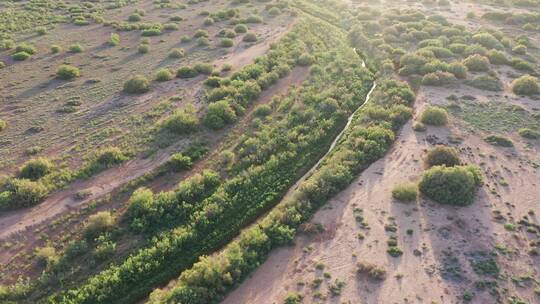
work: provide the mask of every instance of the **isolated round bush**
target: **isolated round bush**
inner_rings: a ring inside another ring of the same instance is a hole
[[[208,75],[212,74],[213,70],[213,65],[209,63],[197,63],[194,67],[194,68],[198,73]]]
[[[248,27],[244,24],[238,24],[234,27],[234,31],[237,33],[246,33],[248,29]]]
[[[77,43],[70,45],[69,49],[71,51],[69,52],[76,53],[80,53],[84,51],[84,48],[78,43]]]
[[[207,18],[206,17],[203,23],[205,26],[209,26],[214,24],[214,19],[210,17]]]
[[[534,95],[540,93],[540,86],[537,78],[529,75],[524,75],[514,80],[511,84],[511,88],[514,93],[520,95]]]
[[[245,34],[242,39],[245,42],[255,42],[257,41],[257,37],[255,33],[253,32],[249,32]]]
[[[489,69],[489,59],[481,55],[476,54],[470,56],[463,60],[463,64],[467,67],[469,71],[474,71],[478,72],[483,71],[488,71]]]
[[[173,74],[168,70],[170,69],[163,68],[159,70],[158,70],[155,77],[156,80],[162,82],[170,80],[173,78]]]
[[[181,153],[176,153],[171,156],[171,157],[167,163],[168,166],[172,171],[177,172],[185,170],[192,169],[191,168],[193,164],[192,159],[188,156],[184,155]]]
[[[498,65],[507,64],[509,61],[506,57],[504,53],[502,51],[494,50],[490,50],[486,55],[490,63],[493,64]]]
[[[209,36],[209,35],[208,31],[200,29],[196,31],[194,35],[195,38],[205,37],[208,38]]]
[[[133,14],[132,14],[128,17],[128,21],[131,22],[137,22],[141,20],[142,19],[140,15],[136,13]]]
[[[56,75],[59,79],[69,80],[80,76],[80,70],[76,67],[68,65],[61,65],[58,69]]]
[[[56,54],[60,52],[61,52],[62,48],[60,46],[56,45],[52,45],[51,48],[51,53]]]
[[[32,206],[38,203],[47,196],[48,192],[47,188],[40,182],[36,181],[32,181],[28,179],[11,179],[6,187],[11,194],[11,202],[10,206],[15,208],[22,207],[27,207]]]
[[[47,33],[47,29],[45,27],[41,26],[37,27],[36,28],[36,33],[41,36],[44,35],[48,34]]]
[[[427,152],[426,160],[426,164],[431,167],[432,166],[436,166],[443,165],[449,167],[460,165],[461,161],[460,160],[459,155],[457,150],[451,147],[439,145]]]
[[[495,146],[508,147],[512,147],[514,146],[513,142],[509,139],[503,136],[494,134],[493,135],[489,135],[484,138],[484,140],[490,144]]]
[[[29,58],[31,55],[23,51],[15,53],[11,56],[13,60],[19,61],[23,61]]]
[[[439,126],[446,125],[448,121],[448,115],[446,110],[442,108],[434,106],[428,106],[423,112],[421,116],[421,122],[428,125]]]
[[[426,128],[424,124],[420,122],[414,122],[412,126],[412,129],[417,132],[422,132],[426,131]]]
[[[196,39],[197,46],[198,46],[202,47],[207,46],[211,43],[210,42],[208,38],[204,37],[200,37]]]
[[[182,58],[185,56],[185,52],[184,49],[179,48],[175,48],[171,50],[171,51],[168,55],[169,58],[173,58],[177,59]]]
[[[512,48],[512,52],[516,54],[523,55],[525,55],[527,52],[527,47],[524,45],[520,44]]]
[[[194,68],[185,66],[178,69],[176,74],[178,78],[190,78],[195,77],[199,74],[198,73]]]
[[[47,174],[51,172],[54,167],[53,163],[48,160],[44,158],[38,158],[30,160],[23,164],[19,171],[19,177],[29,179],[34,181],[39,179]]]
[[[7,122],[1,119],[0,120],[0,132],[4,130],[7,126]]]
[[[147,44],[140,44],[138,48],[138,52],[142,54],[145,54],[149,52],[150,50],[150,46]]]
[[[141,75],[137,75],[135,76],[124,83],[124,89],[123,87],[124,92],[132,94],[137,94],[144,93],[148,91],[149,91],[150,85],[149,81],[143,76]]]
[[[111,33],[108,43],[111,46],[116,46],[120,44],[120,38],[119,34],[115,33]]]
[[[220,42],[220,46],[223,47],[228,48],[233,46],[234,45],[234,41],[232,39],[228,38],[222,38]]]
[[[272,16],[276,16],[280,14],[281,14],[281,13],[280,9],[276,7],[272,7],[268,12],[269,15]]]
[[[409,183],[411,184],[403,184],[395,186],[392,191],[392,197],[397,200],[405,202],[414,201],[417,199],[418,193],[418,186],[415,184]]]
[[[114,165],[119,164],[128,159],[128,157],[124,154],[120,148],[116,147],[108,147],[100,150],[96,152],[95,161],[97,163],[104,167],[110,167]]]
[[[98,235],[111,229],[114,227],[114,218],[112,214],[108,211],[102,211],[97,213],[90,216],[85,226],[84,233],[87,238],[92,239],[98,236]]]
[[[439,203],[455,205],[466,205],[472,203],[476,192],[482,181],[482,177],[479,168],[475,166],[457,166],[453,167],[439,166],[434,166],[423,173],[419,186],[420,192],[427,197]]]

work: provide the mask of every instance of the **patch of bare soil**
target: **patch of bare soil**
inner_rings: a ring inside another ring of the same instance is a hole
[[[503,227],[504,222],[515,223],[532,209],[538,211],[540,190],[537,184],[540,179],[540,171],[529,165],[530,161],[540,162],[538,150],[495,148],[485,143],[479,136],[461,133],[458,125],[454,123],[448,128],[429,127],[426,133],[413,132],[410,122],[403,129],[393,148],[386,156],[369,167],[344,191],[331,200],[326,207],[315,214],[310,224],[322,224],[323,232],[312,234],[303,233],[296,238],[295,245],[274,250],[266,261],[242,284],[224,300],[223,304],[258,303],[282,303],[289,292],[296,292],[304,296],[304,303],[462,303],[466,291],[474,297],[470,303],[495,303],[515,295],[531,303],[538,303],[531,282],[523,282],[524,289],[509,278],[527,274],[538,277],[540,262],[538,257],[528,256],[528,243],[535,236],[524,231],[510,232]],[[444,206],[421,198],[415,203],[400,203],[391,198],[391,190],[397,184],[417,180],[424,169],[423,154],[437,142],[457,146],[465,163],[480,164],[485,175],[485,184],[480,190],[474,203],[465,207]],[[372,263],[386,270],[385,280],[376,280],[357,273],[358,262]],[[472,268],[492,253],[500,272],[498,276],[479,272]],[[395,235],[403,254],[393,258],[387,252],[389,235]],[[425,93],[421,93],[416,104],[418,114],[426,103]],[[329,290],[336,287],[336,278],[346,284],[334,294]],[[450,144],[448,139],[450,135],[464,139],[460,144]],[[538,223],[538,215],[529,216],[529,221]],[[495,219],[498,211],[505,219]],[[445,95],[438,93],[439,101],[444,100]],[[501,178],[509,184],[500,185]],[[396,227],[397,231],[392,233],[390,227]],[[367,223],[368,229],[364,228],[361,222]],[[500,250],[503,245],[505,253]]]

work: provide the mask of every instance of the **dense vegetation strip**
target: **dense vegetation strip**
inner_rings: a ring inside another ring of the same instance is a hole
[[[363,100],[372,83],[372,77],[369,71],[361,66],[361,61],[347,44],[346,34],[336,28],[310,18],[303,18],[269,53],[268,58],[283,46],[296,60],[312,65],[309,78],[301,88],[294,90],[274,106],[275,115],[252,134],[246,135],[238,146],[233,147],[235,158],[226,175],[228,176],[211,196],[201,201],[186,221],[174,229],[162,233],[155,237],[149,246],[132,255],[122,264],[113,266],[90,279],[81,287],[51,298],[50,302],[79,303],[124,303],[131,302],[147,294],[154,287],[165,282],[193,264],[198,257],[223,245],[236,235],[241,228],[275,205],[296,179],[320,158],[338,132],[344,125],[347,117]],[[267,61],[258,59],[258,63]]]

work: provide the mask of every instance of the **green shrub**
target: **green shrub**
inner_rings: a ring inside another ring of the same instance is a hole
[[[158,70],[155,77],[156,81],[158,81],[162,82],[171,80],[173,78],[173,74],[167,68],[163,68],[159,70]]]
[[[208,110],[205,116],[204,120],[204,124],[208,127],[212,129],[217,130],[223,128],[226,124],[234,122],[236,119],[236,115],[234,109],[230,106],[228,102],[224,100],[222,100],[211,104],[208,106]]]
[[[197,46],[202,47],[208,46],[210,43],[209,39],[205,37],[199,37],[196,42]]]
[[[76,67],[69,65],[61,65],[58,69],[56,75],[59,78],[65,80],[69,80],[80,76],[80,70]]]
[[[183,43],[187,43],[191,42],[192,38],[186,35],[184,35],[180,38],[180,42]]]
[[[141,15],[137,14],[138,13],[134,13],[130,15],[129,15],[127,20],[130,22],[137,22],[142,20]]]
[[[540,131],[534,130],[527,128],[522,128],[518,130],[518,134],[523,137],[525,138],[532,139],[540,139]]]
[[[186,110],[182,111],[183,110],[177,110],[169,117],[163,122],[163,127],[174,133],[181,134],[188,134],[194,132],[197,128],[199,124],[199,120],[193,111]]]
[[[176,153],[171,156],[171,157],[167,163],[168,168],[174,172],[178,172],[191,169],[193,163],[191,158],[181,153]]]
[[[196,31],[194,35],[194,38],[199,38],[203,37],[208,38],[209,36],[209,35],[208,31],[200,29]]]
[[[264,117],[270,115],[272,112],[272,110],[270,106],[266,105],[258,105],[253,112],[253,115],[259,117]]]
[[[47,246],[36,249],[35,254],[35,256],[39,264],[45,267],[50,267],[54,265],[59,261],[59,257],[56,252],[55,248],[51,246]]]
[[[220,42],[220,46],[226,48],[232,47],[234,45],[234,41],[232,39],[228,38],[222,38]]]
[[[246,33],[248,29],[248,27],[244,24],[238,24],[234,27],[234,31],[237,33]]]
[[[176,74],[178,78],[190,78],[195,77],[199,74],[194,68],[185,66],[187,67],[182,67],[178,69]]]
[[[485,57],[477,54],[470,56],[463,60],[463,64],[468,68],[468,70],[477,72],[482,71],[488,71],[489,69],[489,62],[488,58]]]
[[[140,44],[138,48],[138,52],[142,54],[145,54],[149,52],[150,50],[150,46],[147,44]]]
[[[417,199],[418,193],[418,186],[415,184],[402,184],[394,187],[392,191],[392,197],[397,200],[405,202],[414,201]]]
[[[524,60],[517,58],[513,58],[510,63],[512,67],[518,70],[530,72],[535,72],[535,68],[528,62]]]
[[[95,214],[94,214],[89,217],[84,229],[84,233],[87,239],[92,240],[101,234],[109,230],[110,230],[114,227],[115,221],[113,215],[108,211],[101,211]]]
[[[32,55],[36,53],[36,49],[35,46],[28,44],[24,43],[19,45],[15,48],[15,53],[20,52],[24,52],[30,55]]]
[[[457,149],[445,146],[439,145],[427,152],[426,160],[426,164],[430,167],[443,165],[449,167],[460,165],[461,163]]]
[[[209,17],[208,17],[204,19],[203,23],[205,26],[209,26],[214,24],[214,22],[215,22],[213,18]]]
[[[445,85],[452,84],[456,82],[456,77],[452,74],[447,72],[437,71],[437,72],[425,74],[422,78],[422,83],[423,85],[434,86],[440,86]]]
[[[520,95],[534,95],[540,93],[540,86],[538,83],[538,79],[535,77],[528,75],[524,75],[514,80],[511,84],[511,88],[514,93]]]
[[[8,183],[5,188],[9,193],[11,202],[10,207],[14,208],[27,207],[35,205],[43,200],[48,194],[48,190],[41,182],[28,180],[29,179],[10,179]]]
[[[471,86],[479,89],[491,91],[500,91],[503,89],[502,84],[497,78],[487,75],[480,75],[467,82],[466,83]]]
[[[269,16],[276,16],[280,14],[281,14],[281,10],[277,7],[272,7],[268,12]]]
[[[475,194],[482,181],[482,177],[479,168],[474,166],[457,166],[453,167],[435,166],[424,172],[419,184],[419,189],[422,194],[435,201],[443,204],[460,205],[460,206],[469,204],[473,202]]]
[[[39,179],[48,174],[53,170],[54,166],[52,162],[47,159],[43,158],[36,158],[38,159],[33,159],[26,162],[22,166],[19,171],[19,177],[29,179],[34,181]]]
[[[297,63],[302,66],[308,66],[314,63],[315,62],[315,58],[310,54],[308,53],[302,53],[298,58]]]
[[[200,74],[210,75],[213,71],[213,65],[209,63],[197,63],[194,67],[195,71],[196,71]]]
[[[428,106],[423,112],[421,116],[421,122],[427,125],[439,126],[446,125],[448,122],[448,115],[446,110],[442,108],[434,106]]]
[[[29,58],[31,55],[23,51],[19,52],[14,53],[11,57],[13,57],[11,58],[17,61],[23,61]]]
[[[467,67],[463,64],[459,62],[452,62],[452,63],[448,65],[448,69],[447,71],[453,74],[456,78],[461,79],[465,79],[467,76]]]
[[[178,29],[178,25],[177,25],[173,23],[167,23],[163,25],[163,29],[169,31],[179,30]]]
[[[177,59],[185,57],[185,53],[184,49],[179,48],[175,48],[171,50],[171,51],[168,55],[169,58],[173,58]]]
[[[60,46],[56,45],[52,45],[51,48],[51,53],[56,54],[62,51],[62,48]]]
[[[149,29],[144,29],[141,33],[142,36],[147,37],[153,36],[157,36],[162,34],[162,32],[161,28],[147,28]]]
[[[47,30],[46,28],[42,26],[38,26],[37,28],[36,26],[36,33],[41,36],[45,35],[47,34]]]
[[[148,92],[150,88],[150,84],[149,82],[144,76],[140,75],[135,76],[124,83],[123,91],[130,94],[139,94],[143,93]]]
[[[255,33],[253,32],[249,32],[245,34],[242,39],[245,42],[255,42],[257,41],[257,37]]]
[[[485,136],[484,140],[492,145],[496,146],[509,147],[513,147],[513,142],[509,139],[505,137],[498,135],[490,135],[486,137]]]
[[[473,45],[468,45],[463,52],[464,57],[465,56],[480,55],[485,56],[488,51],[486,48],[478,44],[471,44]]]
[[[503,52],[496,50],[489,50],[486,55],[490,63],[493,64],[497,65],[508,64],[509,60],[508,60]]]
[[[473,36],[472,39],[475,43],[477,43],[487,48],[488,49],[504,49],[504,46],[492,35],[488,33],[480,33]]]
[[[0,132],[6,129],[7,125],[7,122],[4,120],[0,119]]]
[[[412,126],[412,129],[417,132],[422,132],[426,131],[426,127],[423,123],[419,122],[414,122]]]
[[[527,47],[525,45],[519,44],[512,48],[512,52],[519,55],[525,55],[527,52]]]
[[[71,51],[69,52],[76,53],[80,53],[84,51],[84,48],[80,45],[82,44],[77,43],[70,45],[69,49]]]
[[[295,292],[290,292],[286,297],[284,301],[284,304],[302,304],[303,302],[303,296]]]
[[[111,46],[116,46],[120,44],[120,38],[119,34],[115,33],[111,33],[108,43]]]
[[[116,147],[106,147],[99,150],[94,153],[89,161],[83,169],[78,173],[79,177],[85,178],[99,172],[112,167],[126,161],[129,157],[122,152],[123,151]]]

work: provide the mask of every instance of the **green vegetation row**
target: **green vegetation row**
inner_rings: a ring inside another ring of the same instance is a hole
[[[270,50],[268,55],[256,61],[264,67],[281,53],[289,54],[291,63],[298,61],[305,52],[311,53],[314,63],[311,68],[309,80],[301,88],[291,91],[290,95],[277,102],[272,110],[276,112],[273,119],[261,124],[257,132],[245,136],[239,145],[234,148],[235,159],[218,189],[209,197],[193,204],[185,221],[167,223],[165,227],[179,226],[156,236],[149,246],[133,254],[123,263],[113,266],[91,278],[81,287],[51,298],[51,302],[90,303],[128,303],[146,295],[156,286],[165,282],[193,264],[199,256],[211,252],[226,243],[237,234],[239,230],[277,203],[285,192],[304,171],[315,163],[344,124],[347,114],[352,112],[363,100],[371,84],[370,72],[361,67],[361,62],[354,52],[347,46],[345,34],[336,28],[308,19],[303,19],[295,28]],[[145,225],[163,225],[151,220],[152,208],[139,208],[139,212],[132,212],[133,220],[143,224],[135,225],[144,230]],[[156,204],[172,211],[182,211],[174,197],[169,204]],[[147,206],[153,207],[156,197],[145,192]],[[141,191],[132,200],[140,202]],[[253,77],[246,73],[240,73],[238,77]],[[247,71],[258,70],[252,66]],[[145,218],[143,214],[151,215]]]

